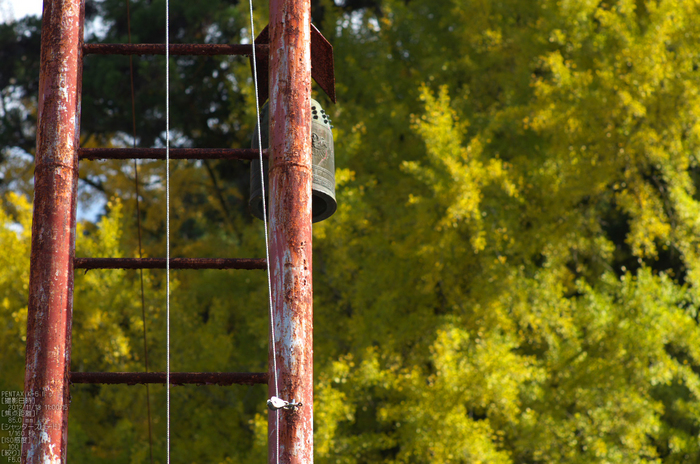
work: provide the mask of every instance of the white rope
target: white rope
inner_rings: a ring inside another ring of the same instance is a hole
[[[170,122],[169,113],[170,107],[169,88],[169,0],[166,0],[166,29],[165,48],[166,70],[166,416],[166,463],[170,464],[170,264],[170,191],[170,160],[169,155],[170,141],[169,132]]]
[[[249,0],[250,14],[250,24],[253,70],[256,116],[257,120],[257,131],[256,135],[258,140],[261,184],[262,188],[262,200],[265,244],[266,259],[268,264],[267,269],[268,291],[268,300],[270,319],[270,335],[273,366],[273,377],[275,396],[268,401],[268,408],[274,399],[279,399],[278,377],[277,368],[275,334],[274,317],[271,284],[270,261],[266,198],[265,181],[263,163],[261,134],[260,105],[258,93],[257,64],[256,55],[253,10],[252,0]],[[275,427],[275,449],[276,463],[279,464],[279,411],[280,407],[270,409],[274,410],[276,424]]]

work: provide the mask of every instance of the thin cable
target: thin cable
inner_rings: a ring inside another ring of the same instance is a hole
[[[142,316],[145,372],[149,372],[149,365],[145,307],[143,269],[140,269],[141,312]],[[138,253],[140,260],[142,257],[142,233],[139,192],[138,160],[134,158],[135,185],[138,239]],[[133,56],[129,55],[132,115],[132,130],[133,148],[136,148],[136,124],[135,101],[134,79],[133,64]],[[147,400],[147,409],[148,431],[150,462],[153,464],[152,422],[149,384],[146,384]],[[126,0],[128,43],[132,43],[130,20],[130,1]]]
[[[266,259],[268,264],[267,269],[268,293],[270,320],[270,331],[271,347],[273,363],[273,370],[275,397],[279,397],[278,379],[276,353],[274,318],[271,284],[269,243],[268,232],[265,181],[263,165],[261,133],[260,106],[258,91],[257,66],[255,42],[255,38],[252,0],[249,0],[251,30],[251,38],[255,100],[256,104],[257,132],[259,155],[262,196],[264,231]],[[275,449],[276,463],[279,464],[279,410],[275,410],[276,427],[275,425],[276,437]]]
[[[166,35],[165,39],[166,81],[166,412],[166,426],[167,430],[166,435],[166,463],[170,464],[170,262],[169,264],[170,256],[170,160],[169,153],[170,143],[169,130],[170,126],[169,71],[169,0],[166,0],[165,4],[166,10]]]

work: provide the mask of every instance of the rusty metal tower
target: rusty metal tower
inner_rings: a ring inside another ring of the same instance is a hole
[[[165,159],[165,149],[84,149],[80,147],[80,115],[82,60],[86,54],[119,54],[126,55],[165,54],[165,44],[87,44],[83,43],[84,0],[44,0],[36,157],[34,211],[32,230],[25,385],[25,410],[34,409],[34,415],[24,414],[22,464],[66,463],[70,383],[166,383],[165,372],[135,373],[70,373],[74,269],[165,268],[166,258],[75,258],[75,239],[78,167],[79,159],[123,159],[134,158]],[[271,272],[275,343],[269,353],[277,352],[277,372],[259,373],[170,373],[170,384],[215,383],[220,385],[266,383],[274,391],[268,378],[279,377],[279,397],[301,401],[304,406],[280,412],[278,446],[270,442],[268,462],[313,463],[313,362],[311,185],[312,166],[310,101],[313,47],[315,65],[312,76],[335,101],[331,46],[310,23],[310,0],[270,0],[270,26],[253,45],[170,44],[171,55],[251,55],[253,48],[261,60],[264,86],[261,93],[266,91],[269,77],[270,115],[270,148],[263,154],[270,157],[270,260],[237,258],[172,258],[169,263],[171,269],[267,269]],[[260,153],[256,149],[171,149],[172,159],[251,159]],[[276,428],[275,412],[270,412],[269,431]]]

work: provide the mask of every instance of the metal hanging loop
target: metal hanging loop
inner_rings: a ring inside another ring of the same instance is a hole
[[[287,409],[288,410],[294,410],[304,405],[300,402],[296,402],[294,399],[290,402],[281,399],[273,395],[267,402],[268,409],[273,410]]]

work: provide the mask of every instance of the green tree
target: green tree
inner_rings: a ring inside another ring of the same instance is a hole
[[[697,206],[694,183],[697,69],[693,2],[474,2],[382,2],[382,13],[338,17],[336,24],[354,20],[335,39],[339,73],[364,84],[345,87],[337,110],[343,122],[338,139],[344,183],[338,217],[317,229],[316,250],[325,263],[315,284],[320,308],[336,308],[332,322],[316,324],[332,355],[320,370],[319,410],[329,410],[319,453],[330,462],[677,462],[698,459],[697,378],[697,284],[694,279]]]
[[[565,463],[694,462],[700,460],[700,332],[698,328],[698,172],[699,4],[690,0],[572,2],[507,0],[500,2],[320,1],[313,4],[314,19],[334,45],[339,104],[326,106],[335,121],[338,211],[332,219],[314,226],[316,421],[316,460],[322,463],[400,462]],[[172,361],[174,370],[266,370],[267,328],[265,281],[261,273],[174,272]],[[247,171],[242,164],[173,162],[173,251],[175,256],[263,256],[262,231],[246,212]],[[173,122],[179,146],[247,146],[254,119],[250,71],[244,60],[173,59]],[[267,437],[264,389],[174,388],[177,415],[173,458],[183,462],[258,462],[264,460]],[[136,275],[120,271],[76,275],[74,370],[141,370],[142,330]],[[143,462],[149,456],[142,387],[74,387],[69,444],[73,460],[95,462]],[[83,201],[116,196],[98,225],[85,224],[77,242],[82,255],[135,256],[133,168],[122,162],[82,163]],[[91,57],[86,60],[83,132],[85,146],[130,144],[128,59]],[[172,3],[173,37],[182,42],[238,42],[245,37],[247,5]],[[135,59],[139,145],[162,144],[162,59]],[[164,195],[161,163],[143,163],[142,174],[144,249],[147,256],[164,255]],[[164,367],[163,274],[147,273],[147,323],[154,370]],[[20,373],[22,294],[13,266],[0,274],[0,289],[12,288],[2,319],[19,318],[3,332],[16,353],[6,372]],[[135,42],[162,42],[162,2],[131,2]],[[91,4],[88,17],[105,20],[106,32],[89,40],[126,42],[126,18],[122,2],[107,0]],[[156,457],[162,461],[164,408],[162,390],[152,388]],[[28,221],[28,208],[6,193],[3,223]],[[21,264],[27,252],[27,227],[0,235],[1,241],[24,240],[7,258]],[[13,190],[30,191],[21,162],[7,158],[5,172],[17,173]],[[256,29],[266,24],[265,5],[256,3]]]

